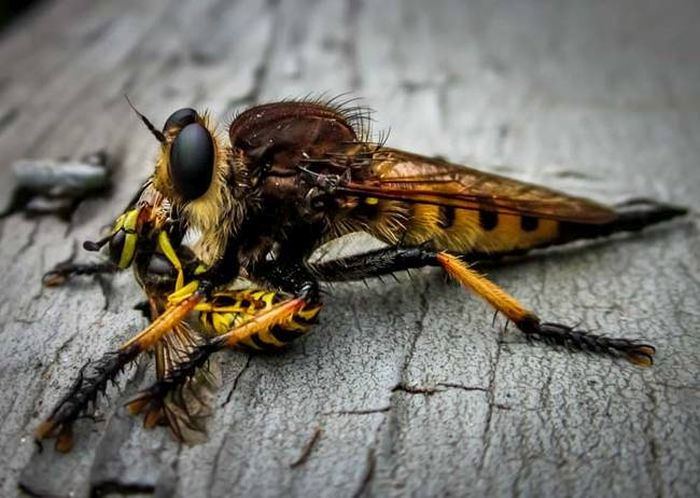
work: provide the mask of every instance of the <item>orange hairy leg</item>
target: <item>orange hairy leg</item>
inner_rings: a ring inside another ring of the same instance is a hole
[[[439,266],[462,285],[482,298],[516,325],[518,329],[530,338],[537,339],[550,344],[563,346],[573,350],[580,350],[622,357],[639,366],[646,367],[653,365],[654,346],[626,338],[611,338],[596,335],[564,325],[541,321],[539,317],[502,289],[469,267],[460,257],[444,252],[438,252],[424,245],[411,247],[391,247],[313,265],[312,269],[321,281],[349,281],[370,278],[410,269],[431,266]],[[465,256],[477,260],[482,259],[479,255]]]
[[[63,452],[71,451],[73,444],[72,425],[91,402],[95,401],[99,393],[104,391],[108,383],[113,380],[124,367],[135,359],[142,352],[150,349],[185,318],[205,296],[196,291],[167,309],[159,316],[143,331],[122,345],[117,351],[107,352],[97,360],[86,364],[81,370],[78,377],[66,396],[58,403],[48,418],[41,423],[35,431],[35,436],[38,441],[49,438],[56,438],[56,450]]]
[[[166,334],[182,321],[204,298],[204,293],[195,292],[195,293],[185,298],[174,305],[166,309],[166,311],[155,319],[149,326],[136,336],[132,338],[122,345],[120,351],[135,346],[141,351],[149,350],[153,346]]]
[[[523,332],[529,336],[539,338],[546,342],[571,348],[620,356],[641,367],[648,367],[652,365],[655,348],[651,345],[623,338],[612,338],[594,335],[584,331],[576,330],[572,327],[548,322],[542,322],[536,314],[526,308],[506,292],[483,276],[470,268],[456,256],[442,252],[436,255],[437,260],[447,273],[460,283],[481,297],[510,320]]]
[[[146,413],[147,415],[162,405],[165,398],[186,383],[200,368],[204,366],[212,354],[223,349],[231,348],[245,344],[252,336],[260,335],[278,326],[283,327],[288,324],[293,323],[295,318],[308,307],[318,310],[319,304],[310,304],[304,298],[298,297],[281,301],[270,308],[259,312],[243,323],[199,346],[191,351],[185,360],[175,365],[167,375],[142,392],[126,405],[131,414]]]

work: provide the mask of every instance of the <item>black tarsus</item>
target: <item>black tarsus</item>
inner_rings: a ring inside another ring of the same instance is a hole
[[[68,392],[56,406],[46,421],[40,438],[55,436],[70,430],[73,423],[87,410],[90,403],[95,403],[98,395],[105,391],[108,382],[113,381],[128,363],[132,362],[140,352],[138,345],[134,345],[126,349],[106,353],[99,359],[95,361],[89,361],[81,368],[78,376]]]
[[[616,338],[593,334],[587,331],[579,330],[574,326],[569,326],[548,322],[541,322],[536,319],[528,319],[515,324],[530,339],[536,339],[551,345],[560,346],[573,350],[607,355],[615,357],[624,357],[637,364],[648,366],[653,365],[653,356],[656,350],[652,345],[639,341],[623,338]]]
[[[313,266],[312,269],[322,281],[345,281],[360,280],[426,266],[440,266],[437,256],[437,252],[424,246],[415,247],[391,247],[329,261]],[[593,334],[568,326],[541,321],[534,315],[514,324],[531,339],[538,339],[550,344],[560,345],[572,350],[579,350],[626,358],[639,365],[646,366],[652,364],[652,357],[655,351],[652,345],[624,338],[611,338]],[[470,256],[463,258],[468,261]]]

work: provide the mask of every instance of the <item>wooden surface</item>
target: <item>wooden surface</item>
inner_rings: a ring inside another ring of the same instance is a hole
[[[38,453],[30,433],[68,387],[84,361],[112,348],[145,324],[132,307],[140,293],[129,273],[101,285],[87,278],[59,290],[41,289],[41,273],[76,250],[78,259],[90,258],[77,247],[113,218],[151,168],[156,145],[125,104],[125,92],[159,124],[178,106],[208,107],[224,121],[246,105],[280,98],[350,91],[376,110],[376,131],[391,128],[390,145],[451,158],[606,201],[645,196],[700,208],[700,9],[696,1],[497,1],[465,2],[381,1],[119,1],[66,0],[45,3],[3,33],[0,42],[0,200],[6,203],[11,187],[10,163],[19,157],[76,157],[105,147],[119,167],[112,196],[83,204],[70,223],[13,215],[0,221],[0,337],[2,352],[0,363],[0,496],[27,493],[78,496],[103,493],[169,496],[429,496],[697,496],[700,485],[700,241],[697,215],[628,238],[548,253],[518,265],[489,271],[492,277],[548,319],[583,323],[611,335],[646,338],[658,346],[657,366],[646,371],[605,359],[529,345],[514,333],[492,325],[490,309],[430,270],[380,284],[334,286],[317,331],[286,354],[275,356],[220,355],[223,380],[208,443],[190,448],[177,445],[165,430],[146,431],[123,411],[123,402],[151,378],[149,365],[129,371],[101,406],[99,423],[80,421],[72,454]]]

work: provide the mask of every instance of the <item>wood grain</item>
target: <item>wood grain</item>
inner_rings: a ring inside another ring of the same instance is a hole
[[[73,253],[86,260],[78,244],[109,223],[150,170],[156,146],[125,104],[124,93],[158,123],[179,106],[207,107],[225,123],[236,111],[258,102],[310,94],[351,92],[376,110],[375,130],[391,129],[390,145],[485,165],[488,169],[609,202],[647,196],[700,209],[700,9],[695,1],[439,1],[283,1],[64,1],[43,3],[4,32],[0,39],[0,201],[6,203],[12,188],[10,162],[23,157],[77,157],[104,147],[118,166],[113,195],[84,203],[68,224],[49,218],[31,221],[17,214],[0,220],[0,336],[2,340],[0,419],[0,494],[211,496],[422,496],[439,495],[694,496],[700,487],[700,244],[697,215],[632,237],[553,252],[518,265],[489,270],[492,277],[549,320],[580,321],[607,334],[645,338],[659,347],[656,367],[648,370],[532,345],[492,324],[490,310],[435,272],[417,272],[396,282],[333,286],[317,331],[286,354],[275,356],[220,355],[223,380],[208,443],[191,448],[178,445],[165,430],[147,431],[123,412],[122,403],[152,376],[147,362],[131,372],[100,406],[98,423],[80,421],[75,450],[66,456],[37,451],[30,433],[70,384],[85,360],[110,349],[145,324],[133,306],[140,293],[130,274],[101,285],[86,278],[59,290],[41,289],[41,273]]]

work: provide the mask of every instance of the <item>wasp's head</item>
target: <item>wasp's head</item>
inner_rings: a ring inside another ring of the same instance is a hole
[[[155,191],[149,183],[142,187],[139,195],[126,211],[116,218],[108,235],[97,241],[85,241],[83,247],[89,251],[99,251],[103,246],[107,246],[110,261],[120,269],[126,269],[132,264],[138,252],[151,247],[155,237],[165,230],[170,222],[170,205],[165,200],[162,195]]]

